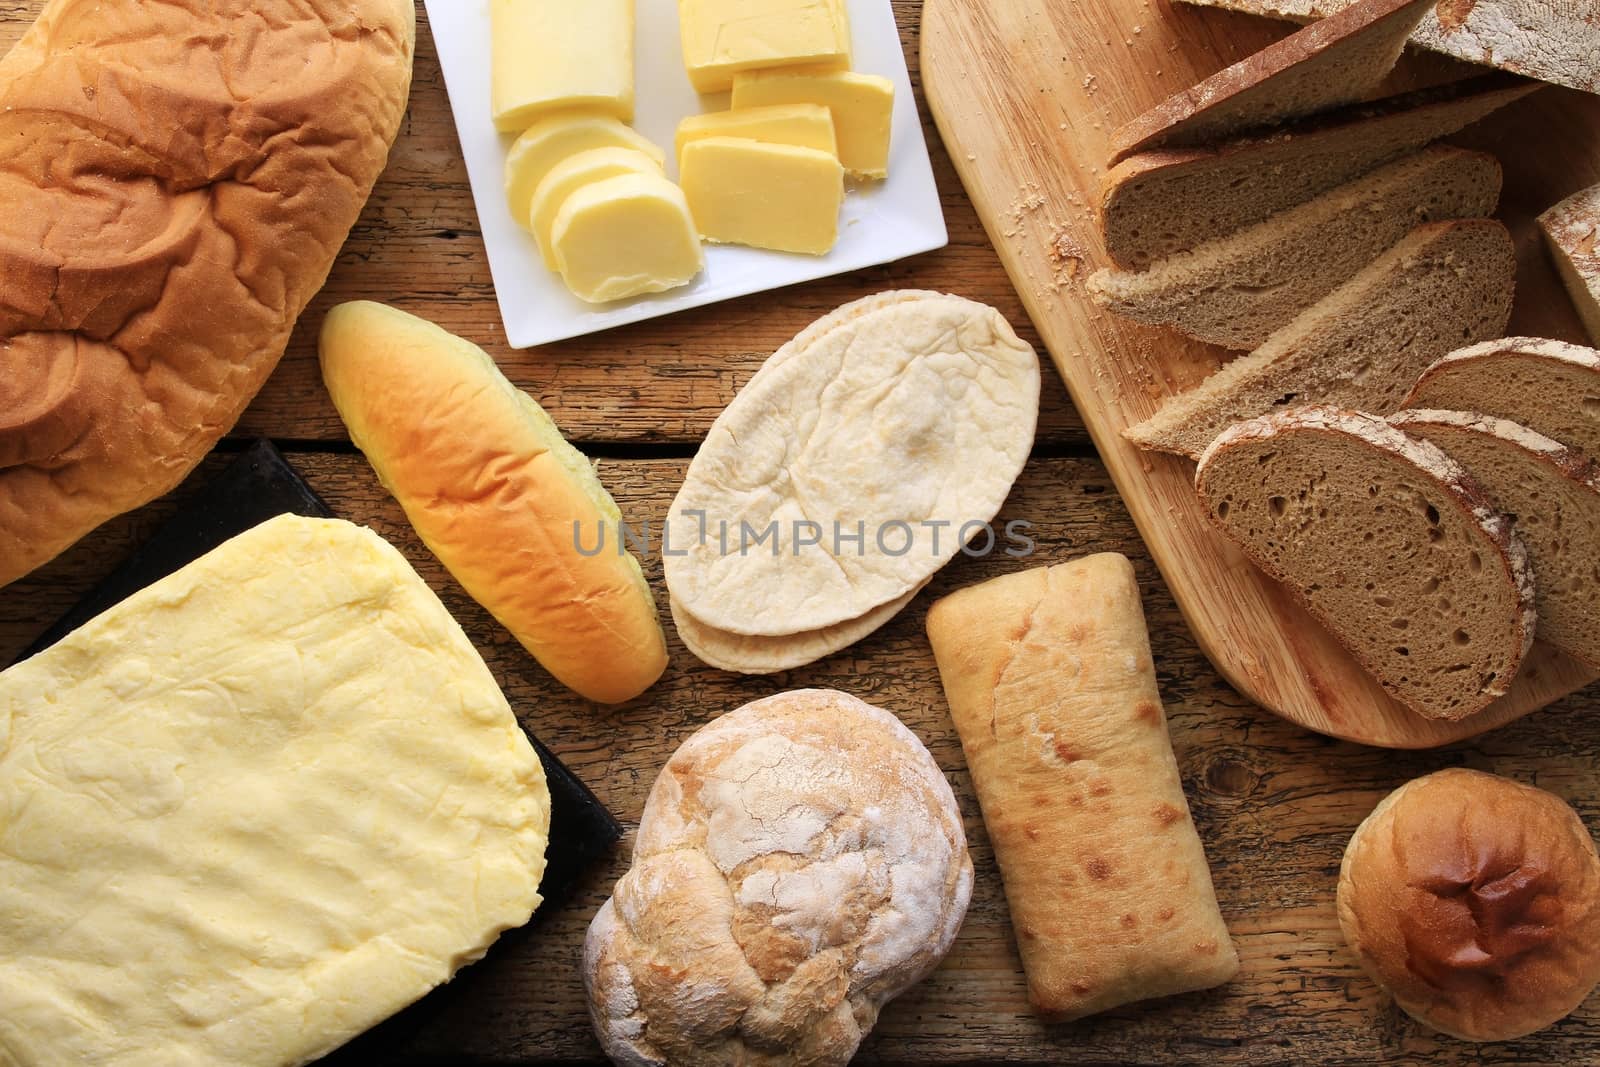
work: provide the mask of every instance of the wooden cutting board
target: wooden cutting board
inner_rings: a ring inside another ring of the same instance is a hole
[[[1193,462],[1182,458],[1137,452],[1122,439],[1120,430],[1149,416],[1161,400],[1201,381],[1227,355],[1218,349],[1096,310],[1082,288],[1087,275],[1108,264],[1094,213],[1112,131],[1147,108],[1293,30],[1284,23],[1156,0],[925,0],[920,61],[926,97],[961,179],[1127,505],[1203,650],[1232,685],[1255,702],[1311,730],[1387,747],[1431,747],[1491,729],[1535,710],[1592,680],[1592,673],[1552,650],[1537,644],[1510,694],[1462,723],[1429,722],[1391,700],[1329,635],[1210,526],[1192,488]],[[1519,291],[1511,332],[1583,341],[1581,326],[1541,246],[1533,216],[1575,190],[1600,181],[1600,98],[1549,87],[1452,140],[1497,152],[1507,169],[1501,215],[1512,229],[1519,250]],[[1442,59],[1408,56],[1392,80],[1396,91],[1456,74]]]

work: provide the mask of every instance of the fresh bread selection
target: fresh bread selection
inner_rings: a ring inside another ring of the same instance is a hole
[[[484,351],[424,320],[380,304],[358,302],[334,307],[323,324],[319,344],[324,380],[353,440],[404,509],[418,535],[469,593],[504,625],[557,680],[592,701],[616,704],[636,697],[657,680],[667,664],[665,641],[651,591],[637,560],[621,546],[621,516],[587,460],[569,444],[535,401],[504,378]]]
[[[1395,64],[1409,36],[1433,0],[1359,0],[1336,15],[1314,23],[1177,94],[1117,130],[1112,136],[1113,162],[1151,148],[1205,143],[1282,120],[1302,117],[1370,96]]]
[[[1197,339],[1235,349],[1252,350],[1405,237],[1418,223],[1492,215],[1501,187],[1501,167],[1491,155],[1435,145],[1383,167],[1241,231],[1156,262],[1145,272],[1104,269],[1091,276],[1085,286],[1098,305],[1148,325],[1168,326]]]
[[[1600,346],[1600,184],[1574,194],[1543,213],[1537,221],[1564,283],[1582,319],[1590,340]]]
[[[322,283],[388,157],[408,96],[415,30],[413,0],[355,0],[335,5],[263,0],[250,5],[48,1],[33,26],[0,63],[0,126],[6,147],[0,173],[5,206],[0,223],[0,586],[48,561],[100,523],[173,489],[232,425],[275,366],[298,316]]]
[[[1600,670],[1600,474],[1593,462],[1565,445],[1508,420],[1468,412],[1421,409],[1402,411],[1388,420],[1408,435],[1432,442],[1465,468],[1499,510],[1511,518],[1527,549],[1535,577],[1538,638]]]
[[[755,701],[710,722],[682,744],[662,768],[643,807],[631,864],[589,926],[581,963],[593,1026],[604,1052],[619,1064],[692,1065],[702,1064],[843,1065],[851,1059],[884,1005],[927,975],[947,953],[965,916],[974,876],[952,788],[921,741],[888,712],[833,690],[799,690]]]
[[[1418,376],[1433,362],[1461,345],[1501,335],[1509,319],[1515,272],[1515,251],[1505,226],[1491,219],[1425,224],[1249,354],[1226,364],[1197,387],[1168,399],[1150,419],[1125,431],[1126,437],[1141,447],[1196,456],[1229,424],[1299,404],[1327,404],[1383,414],[1398,410]]]
[[[1344,938],[1369,976],[1410,1015],[1431,1028],[1468,1041],[1507,1041],[1549,1026],[1578,1008],[1600,980],[1600,859],[1587,827],[1568,803],[1552,793],[1481,771],[1454,767],[1413,780],[1386,796],[1351,836],[1338,876],[1337,909]]]
[[[1061,565],[1012,573],[950,594],[928,612],[927,631],[1002,877],[1033,1006],[1048,1018],[1073,1019],[1134,1001],[1217,986],[1231,978],[1240,966],[1215,898],[1205,854],[1189,813],[1156,684],[1155,671],[1133,569],[1120,554],[1098,554]]]
[[[1213,521],[1267,574],[1283,584],[1397,700],[1429,718],[1461,719],[1506,692],[1532,641],[1536,622],[1532,573],[1523,543],[1460,464],[1431,443],[1410,437],[1379,417],[1322,406],[1282,411],[1232,426],[1213,441],[1199,461],[1195,486]]]

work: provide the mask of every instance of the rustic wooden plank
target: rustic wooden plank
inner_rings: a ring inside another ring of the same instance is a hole
[[[1385,792],[1413,776],[1456,764],[1491,770],[1548,788],[1573,802],[1591,829],[1600,824],[1600,737],[1590,726],[1600,707],[1600,689],[1587,691],[1483,738],[1424,753],[1388,752],[1331,740],[1299,729],[1249,704],[1223,683],[1195,645],[1100,464],[1088,459],[1039,459],[1030,464],[1001,517],[1033,521],[1039,551],[1027,564],[1006,558],[958,559],[889,627],[848,651],[808,668],[761,680],[727,675],[698,664],[673,638],[671,668],[650,694],[618,710],[599,710],[562,691],[441,571],[358,456],[309,453],[290,457],[337,512],[371,525],[401,548],[463,623],[524,719],[626,822],[634,823],[660,764],[689,733],[725,710],[780,689],[817,685],[847,690],[895,712],[927,742],[960,797],[978,874],[971,912],[949,960],[933,977],[890,1006],[862,1054],[862,1063],[1280,1063],[1479,1063],[1474,1047],[1431,1036],[1379,995],[1342,944],[1333,909],[1336,870],[1348,835]],[[931,600],[959,586],[1025,565],[1060,561],[1095,550],[1121,550],[1135,559],[1185,786],[1215,871],[1218,895],[1244,961],[1242,974],[1224,989],[1124,1009],[1073,1025],[1044,1027],[1029,1014],[998,878],[921,625]],[[626,865],[625,850],[599,870],[570,904],[506,939],[489,958],[357,1047],[377,1062],[591,1063],[598,1054],[585,1017],[578,966],[585,925]],[[112,522],[42,571],[0,592],[0,658],[13,653],[112,565],[186,494],[174,496]],[[1494,1048],[1494,1062],[1544,1064],[1600,1061],[1600,1001],[1592,999],[1575,1016],[1539,1036]],[[682,459],[603,462],[600,473],[631,520],[662,518],[686,466]],[[660,595],[660,560],[652,555],[645,567]],[[211,457],[200,474],[216,470],[227,457]]]

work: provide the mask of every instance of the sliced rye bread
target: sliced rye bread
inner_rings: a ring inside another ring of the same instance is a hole
[[[1600,351],[1556,340],[1513,336],[1489,341],[1452,352],[1425,369],[1401,407],[1471,411],[1511,420],[1600,461]]]
[[[1600,478],[1592,462],[1563,444],[1512,421],[1465,411],[1411,410],[1392,415],[1388,421],[1408,435],[1432,442],[1463,466],[1489,497],[1496,509],[1510,518],[1524,542],[1535,577],[1537,637],[1595,668],[1600,668]]]
[[[1424,224],[1354,277],[1294,320],[1253,352],[1229,362],[1197,387],[1167,400],[1150,419],[1123,432],[1139,447],[1198,456],[1227,425],[1287,407],[1318,403],[1385,414],[1400,410],[1404,398],[1425,368],[1455,348],[1502,334],[1510,316],[1516,263],[1512,240],[1504,225],[1494,220],[1478,219]]]
[[[1196,487],[1214,522],[1268,575],[1283,584],[1394,698],[1428,718],[1456,720],[1478,711],[1506,691],[1530,645],[1536,622],[1532,577],[1523,545],[1461,466],[1432,444],[1411,438],[1376,416],[1323,406],[1282,411],[1232,426],[1207,448],[1197,470]]]
[[[1249,226],[1461,129],[1541,86],[1505,75],[1493,74],[1339,110],[1291,125],[1269,135],[1237,139],[1206,148],[1160,149],[1131,156],[1108,172],[1102,186],[1101,217],[1107,253],[1114,264],[1127,269],[1144,269],[1155,261]]]
[[[1343,11],[1305,27],[1166,100],[1118,129],[1112,136],[1112,164],[1133,153],[1159,147],[1202,144],[1287,119],[1307,116],[1368,97],[1391,71],[1412,32],[1434,0],[1358,0]]]
[[[1538,223],[1566,288],[1581,317],[1591,341],[1600,346],[1600,184],[1573,194],[1538,217]]]
[[[1238,350],[1252,349],[1391,248],[1420,223],[1492,215],[1497,203],[1503,177],[1499,163],[1490,155],[1437,144],[1395,162],[1242,231],[1157,262],[1145,273],[1103,269],[1090,277],[1085,288],[1098,305],[1142,323],[1174,328],[1191,337]]]

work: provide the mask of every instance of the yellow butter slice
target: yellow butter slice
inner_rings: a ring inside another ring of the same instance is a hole
[[[703,268],[703,251],[682,189],[663,177],[633,174],[608,178],[586,185],[567,196],[552,224],[551,244],[559,270],[570,289],[583,300],[597,303],[674,288],[690,282]]]
[[[556,215],[568,196],[579,188],[596,181],[623,174],[662,175],[662,169],[656,161],[636,149],[609,147],[587,150],[566,158],[554,166],[539,183],[532,199],[530,214],[530,227],[536,238],[546,267],[553,271],[560,269],[551,246],[551,232]]]
[[[491,74],[491,107],[496,128],[504,132],[519,132],[543,114],[564,109],[583,108],[609,114],[625,122],[632,121],[635,99],[634,72],[634,0],[586,0],[581,5],[567,0],[490,0]]]
[[[827,107],[832,113],[840,161],[850,175],[869,178],[885,178],[887,173],[894,95],[893,83],[883,77],[847,71],[774,71],[744,72],[733,77],[732,107],[737,110],[751,107],[803,103],[813,103]]]
[[[536,122],[514,141],[508,152],[505,168],[505,177],[508,205],[514,219],[526,230],[531,226],[530,214],[532,197],[539,183],[552,167],[564,159],[586,150],[605,147],[632,148],[645,154],[659,165],[664,163],[664,153],[661,148],[614,117],[591,113],[550,115]]]
[[[837,145],[831,115],[827,108],[816,104],[803,103],[723,111],[689,116],[680,123],[675,138],[675,155],[681,160],[684,147],[689,142],[708,137],[741,137],[769,143],[790,144],[826,152],[837,157]]]
[[[699,234],[709,241],[815,255],[826,254],[836,242],[838,213],[843,199],[843,171],[837,158],[829,153],[795,145],[765,143],[746,138],[710,137],[689,142],[683,150],[680,180]]]
[[[850,65],[850,32],[843,0],[679,0],[680,31],[686,71],[696,91],[703,94],[729,90],[733,76],[740,71],[798,64],[844,69]]]

